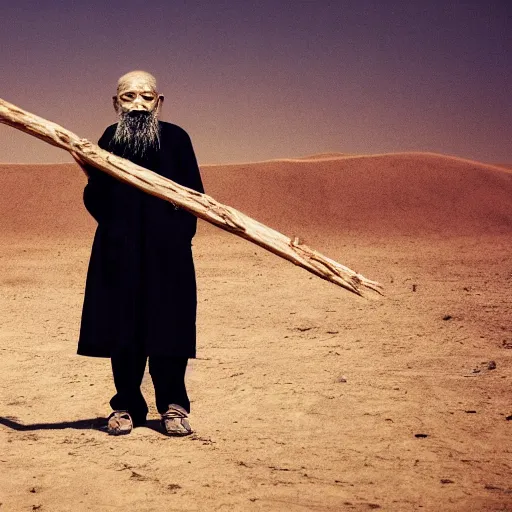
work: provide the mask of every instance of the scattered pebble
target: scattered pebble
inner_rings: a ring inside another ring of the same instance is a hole
[[[480,373],[487,370],[491,371],[496,369],[497,367],[497,363],[493,360],[489,360],[491,361],[485,361],[481,362],[480,366],[472,369],[471,373],[475,374]]]
[[[443,318],[444,321],[447,321],[452,319],[453,317],[450,315],[445,315]]]
[[[450,484],[454,483],[454,481],[450,479],[444,478],[440,480],[442,484]]]
[[[429,436],[426,434],[422,433],[419,433],[415,434],[415,437],[418,438],[426,438]]]
[[[346,377],[342,375],[343,376],[339,376],[336,380],[336,382],[341,383],[345,383],[347,382],[347,378]]]

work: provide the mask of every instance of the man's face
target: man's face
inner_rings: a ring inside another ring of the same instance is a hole
[[[143,71],[133,71],[124,75],[118,80],[117,93],[113,98],[114,106],[119,116],[119,121],[113,138],[111,147],[114,153],[128,158],[139,157],[144,157],[158,150],[160,146],[160,128],[158,118],[160,107],[163,101],[163,96],[158,94],[156,90],[156,79],[150,74]]]
[[[120,83],[118,89],[117,94],[114,98],[114,103],[118,113],[125,113],[133,111],[144,111],[153,112],[158,106],[161,98],[154,89],[150,79],[143,74],[138,75],[136,74],[127,78]]]

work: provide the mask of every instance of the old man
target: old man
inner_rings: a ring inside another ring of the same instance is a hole
[[[188,418],[190,404],[185,383],[185,376],[188,359],[196,356],[196,284],[191,242],[196,230],[196,218],[191,214],[163,200],[147,194],[92,167],[86,167],[88,182],[84,191],[84,205],[98,223],[93,243],[87,277],[78,349],[78,354],[87,356],[110,357],[116,393],[109,402],[113,410],[108,419],[107,431],[112,435],[129,434],[133,427],[145,424],[148,411],[147,402],[140,391],[147,360],[154,387],[157,407],[164,431],[169,435],[186,435],[192,432]],[[158,92],[155,78],[147,72],[134,71],[120,77],[113,101],[120,122],[107,128],[98,143],[100,147],[187,187],[203,192],[203,186],[190,138],[181,127],[158,120],[164,97]]]

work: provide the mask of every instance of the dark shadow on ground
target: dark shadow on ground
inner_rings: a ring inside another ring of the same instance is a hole
[[[18,421],[18,418],[12,417],[0,417],[0,425],[3,425],[13,430],[18,431],[56,430],[70,429],[83,430],[97,430],[107,433],[106,427],[107,425],[107,418],[101,417],[80,420],[51,423],[45,423],[23,424]],[[162,433],[160,421],[156,420],[148,420],[143,427],[148,428],[157,432]]]

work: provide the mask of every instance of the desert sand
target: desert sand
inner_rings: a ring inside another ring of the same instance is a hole
[[[0,511],[303,511],[512,511],[512,261],[512,173],[510,164],[490,165],[437,154],[411,153],[364,156],[330,153],[293,159],[201,167],[207,193],[290,236],[300,236],[307,244],[385,286],[385,297],[374,301],[359,298],[251,244],[201,221],[194,245],[198,285],[198,358],[189,364],[188,381],[195,435],[179,440],[161,434],[149,377],[142,383],[151,408],[151,422],[122,438],[108,436],[103,428],[114,390],[108,360],[79,357],[75,354],[87,266],[95,225],[80,201],[85,178],[76,165],[0,165],[0,377]]]

